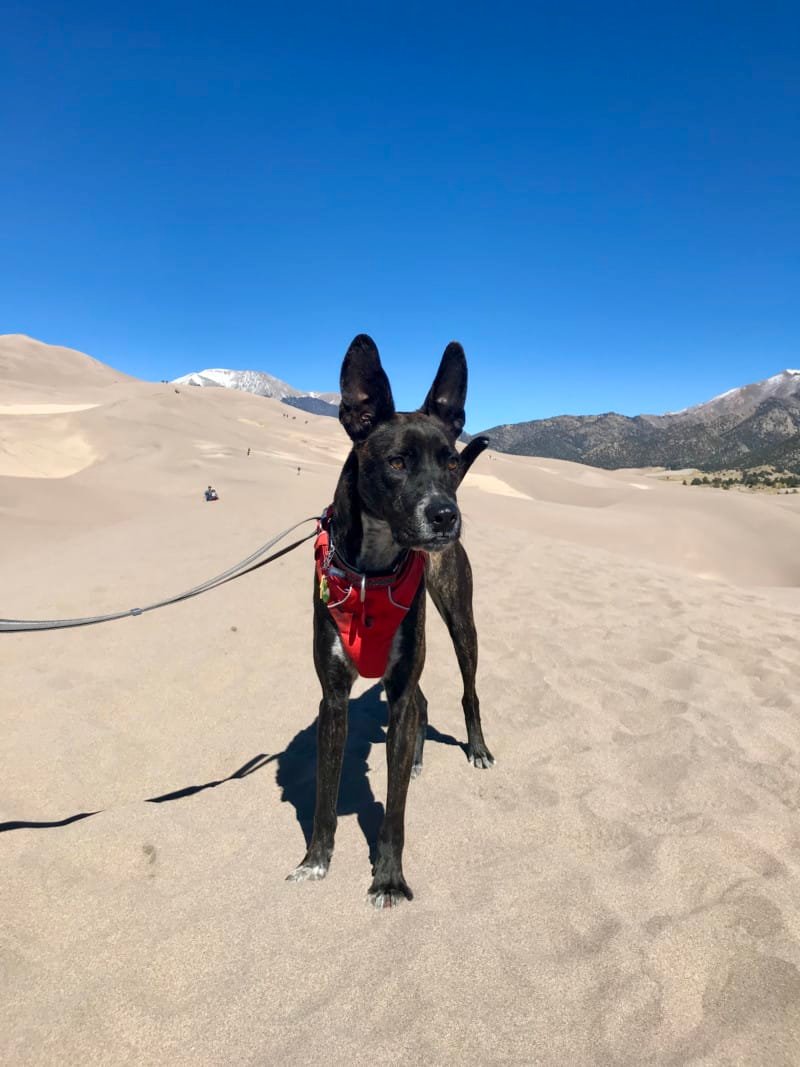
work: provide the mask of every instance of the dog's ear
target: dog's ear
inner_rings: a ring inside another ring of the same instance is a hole
[[[481,435],[482,436],[473,437],[459,454],[459,475],[458,484],[460,484],[470,468],[479,455],[487,448],[490,442],[488,437]]]
[[[467,367],[465,355],[462,346],[457,342],[451,342],[445,349],[435,380],[420,410],[425,414],[438,417],[444,424],[446,430],[455,441],[463,430],[465,419],[465,406],[467,387]]]
[[[396,413],[388,379],[382,367],[377,348],[369,336],[362,334],[354,338],[344,358],[340,378],[340,389],[342,397],[339,409],[339,419],[351,439],[355,442],[363,441],[376,425],[391,418]]]

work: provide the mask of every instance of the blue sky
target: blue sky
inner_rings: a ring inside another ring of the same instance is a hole
[[[663,412],[800,364],[800,9],[797,4],[441,3],[244,4],[5,4],[0,41],[0,332],[20,332],[81,349],[131,374],[157,379],[211,366],[264,369],[302,388],[336,389],[341,356],[354,333],[369,331],[379,344],[400,408],[420,403],[446,342],[461,339],[471,364],[468,429],[567,412]]]

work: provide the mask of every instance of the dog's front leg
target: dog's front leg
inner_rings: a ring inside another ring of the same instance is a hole
[[[417,740],[420,710],[418,682],[424,661],[424,589],[409,614],[415,618],[406,618],[396,636],[390,669],[384,680],[389,710],[387,743],[388,781],[386,810],[377,845],[377,859],[373,869],[373,880],[369,890],[369,899],[376,908],[390,907],[414,896],[404,877],[402,869],[405,808]]]
[[[312,837],[304,860],[287,878],[292,881],[323,879],[327,873],[333,851],[337,819],[336,811],[347,731],[349,697],[355,673],[342,649],[337,630],[323,605],[315,605],[314,640],[314,661],[323,691],[318,713],[317,739],[316,801]]]

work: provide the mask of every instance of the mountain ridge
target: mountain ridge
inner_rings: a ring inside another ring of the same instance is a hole
[[[607,469],[626,467],[692,467],[707,471],[767,465],[800,474],[800,369],[788,368],[763,380],[730,389],[706,401],[678,411],[628,416],[613,412],[589,415],[566,415],[494,426],[484,431],[496,451],[572,461]],[[70,347],[47,344],[22,333],[0,335],[0,381],[12,392],[48,396],[60,390],[72,395],[80,381],[83,392],[88,381],[102,391],[121,382],[137,380],[109,365]],[[309,413],[337,417],[339,394],[302,391],[266,372],[210,368],[175,378],[175,384],[234,389],[272,398]]]
[[[492,447],[501,452],[570,460],[607,469],[653,466],[715,470],[745,466],[770,465],[800,473],[800,370],[786,369],[768,378],[726,391],[709,400],[678,411],[657,415],[643,414],[630,417],[613,412],[596,415],[565,415],[491,427],[480,432],[490,437]]]

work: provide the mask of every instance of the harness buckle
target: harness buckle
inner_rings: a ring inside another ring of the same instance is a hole
[[[361,574],[360,597],[360,601],[362,604],[365,602],[366,594],[366,574]]]

